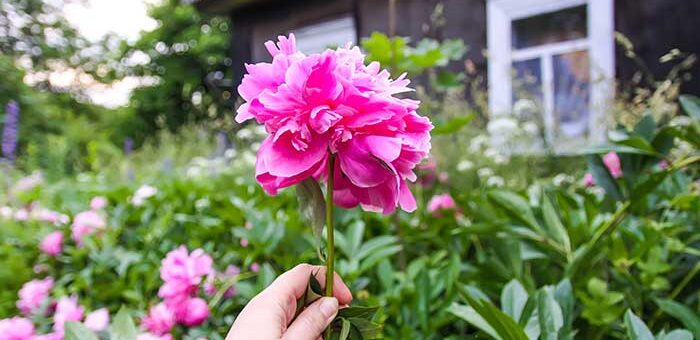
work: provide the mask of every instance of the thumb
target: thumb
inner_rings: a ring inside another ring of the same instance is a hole
[[[318,338],[335,317],[339,309],[339,304],[337,299],[333,297],[324,297],[319,299],[305,309],[294,321],[289,327],[285,333],[283,338],[286,340],[314,340]]]

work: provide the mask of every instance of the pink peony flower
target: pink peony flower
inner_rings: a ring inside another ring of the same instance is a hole
[[[58,300],[58,302],[56,306],[56,310],[53,317],[54,321],[53,330],[61,335],[64,331],[65,322],[72,321],[80,322],[83,317],[84,309],[78,303],[77,297],[73,296],[71,297],[64,297]]]
[[[142,321],[142,326],[149,332],[159,336],[170,332],[175,324],[175,314],[167,307],[165,303],[161,303],[152,307]]]
[[[95,196],[90,202],[90,208],[93,210],[99,210],[104,208],[107,206],[108,202],[106,198],[102,196]]]
[[[427,210],[436,217],[441,217],[441,210],[453,210],[456,208],[456,204],[454,200],[451,195],[446,193],[447,194],[436,195],[432,197],[428,204]]]
[[[164,282],[159,291],[159,296],[166,299],[171,298],[185,297],[190,295],[196,291],[197,285],[201,283],[203,277],[212,272],[212,259],[201,249],[196,249],[189,255],[186,246],[181,246],[166,255],[161,264],[160,275]]]
[[[591,173],[586,173],[583,178],[583,184],[587,187],[591,187],[595,186],[595,184],[593,176]]]
[[[186,326],[191,327],[197,326],[203,323],[209,316],[209,311],[207,303],[203,299],[199,298],[190,298],[183,303],[179,305],[179,310],[175,312],[176,318],[178,322]]]
[[[307,56],[297,51],[294,36],[288,38],[281,36],[277,45],[270,41],[265,44],[273,58],[271,63],[246,64],[247,73],[237,91],[246,102],[239,107],[236,121],[241,122],[253,118],[264,125],[269,135],[263,142],[258,152],[256,166],[256,178],[268,194],[275,195],[279,189],[294,185],[310,177],[320,181],[328,178],[327,167],[330,153],[336,154],[334,179],[335,183],[334,200],[341,207],[350,208],[359,205],[365,210],[392,213],[398,206],[407,211],[414,211],[417,203],[405,182],[417,180],[413,169],[427,155],[430,148],[430,121],[416,113],[419,102],[409,99],[395,98],[395,94],[409,91],[409,81],[402,76],[393,81],[388,71],[381,69],[377,61],[364,66],[364,57],[358,48],[341,48]]]
[[[110,318],[108,310],[106,308],[102,308],[92,312],[87,315],[85,319],[84,324],[87,328],[96,332],[99,332],[106,329],[108,327]]]
[[[40,250],[46,254],[50,256],[56,256],[60,254],[62,250],[63,237],[63,233],[60,231],[55,231],[50,233],[44,237],[40,244]]]
[[[608,170],[613,178],[619,178],[623,176],[620,160],[616,152],[612,151],[607,154],[603,157],[603,161]]]
[[[246,248],[244,247],[248,247],[249,243],[249,240],[244,238],[241,238],[239,242],[240,246]]]
[[[25,318],[19,317],[14,317],[7,319],[0,319],[0,340],[32,340],[36,338],[34,338],[35,330],[34,326],[30,320]]]
[[[49,294],[54,284],[53,278],[49,277],[42,280],[36,279],[25,283],[19,291],[18,293],[19,299],[16,304],[17,308],[25,315],[29,315],[36,311],[44,302],[49,296]]]
[[[72,231],[72,239],[81,246],[82,240],[84,236],[91,234],[100,229],[104,229],[106,226],[106,222],[100,214],[94,211],[90,210],[79,213],[75,216],[73,220]]]

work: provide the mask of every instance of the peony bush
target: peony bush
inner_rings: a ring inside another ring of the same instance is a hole
[[[576,338],[623,338],[698,339],[698,307],[700,179],[700,100],[691,96],[680,97],[678,117],[659,120],[649,116],[612,132],[608,143],[585,150],[586,171],[537,178],[521,189],[510,188],[508,174],[463,163],[453,170],[432,159],[420,162],[428,151],[422,142],[408,161],[401,156],[425,138],[429,126],[414,114],[413,103],[386,97],[387,83],[368,84],[320,72],[336,62],[334,71],[375,72],[355,62],[352,49],[340,55],[310,57],[310,69],[300,69],[301,79],[337,83],[337,88],[378,86],[379,106],[387,105],[391,118],[383,123],[410,126],[418,120],[417,136],[402,136],[409,131],[389,132],[366,125],[350,128],[350,141],[316,132],[309,119],[317,106],[311,105],[318,91],[291,97],[310,100],[287,103],[303,114],[298,117],[285,114],[284,126],[264,115],[279,111],[263,98],[273,95],[270,90],[253,91],[249,100],[252,118],[260,118],[266,132],[246,128],[240,139],[253,148],[239,148],[215,158],[194,160],[183,168],[150,170],[134,167],[135,176],[111,177],[105,173],[89,173],[53,182],[36,173],[7,175],[0,205],[0,339],[221,339],[243,306],[280,273],[300,262],[317,262],[316,244],[295,192],[285,188],[301,181],[300,173],[313,174],[322,181],[330,157],[314,155],[304,169],[291,169],[270,148],[291,152],[309,151],[311,140],[321,139],[325,152],[336,142],[338,176],[349,182],[346,193],[333,197],[337,205],[360,208],[334,210],[336,269],[350,285],[357,305],[380,307],[372,321],[384,324],[381,336],[391,339],[458,339],[477,336],[501,339]],[[350,105],[334,103],[316,111],[315,118],[328,116],[326,132],[345,130],[347,121],[331,112]],[[295,56],[291,39],[269,48],[276,54],[269,67],[298,58],[300,68],[308,56]],[[379,175],[393,178],[388,188],[354,166],[365,162],[368,156],[382,166]],[[362,137],[366,129],[402,140],[378,151]],[[470,191],[456,190],[467,175],[495,184]],[[406,213],[413,204],[401,205],[404,184],[415,198],[415,212]],[[362,209],[394,213],[390,215],[362,213]],[[373,194],[386,188],[387,194],[379,199]],[[415,167],[415,177],[400,166]],[[278,173],[270,164],[292,171]]]

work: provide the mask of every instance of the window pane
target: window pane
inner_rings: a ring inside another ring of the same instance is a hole
[[[513,62],[513,71],[514,75],[513,80],[513,97],[512,99],[514,107],[523,105],[514,105],[519,101],[523,103],[528,101],[533,104],[539,111],[543,107],[542,78],[540,58],[533,59],[516,62]],[[534,117],[520,117],[523,118],[536,118]],[[520,112],[515,112],[516,114],[520,114]],[[536,112],[528,112],[533,114]]]
[[[356,29],[354,21],[352,17],[348,16],[333,20],[305,26],[292,31],[296,37],[297,46],[298,50],[307,53],[319,53],[328,48],[333,48],[344,45],[349,42],[356,45]]]
[[[577,39],[586,37],[587,27],[587,20],[586,5],[574,7],[559,11],[539,15],[518,20],[512,22],[512,48],[518,49],[545,44]]]
[[[553,56],[554,104],[554,116],[557,122],[558,130],[558,135],[565,137],[582,137],[587,135],[589,118],[590,76],[588,53],[587,51],[580,51],[576,52]]]

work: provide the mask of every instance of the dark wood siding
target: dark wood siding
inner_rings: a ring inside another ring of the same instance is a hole
[[[264,42],[297,27],[348,14],[354,15],[359,38],[367,37],[374,31],[388,32],[388,0],[267,0],[260,2],[251,2],[248,6],[237,9],[230,13],[232,20],[232,57],[235,77],[233,82],[238,82],[243,74],[243,63],[269,60],[264,48]],[[658,63],[658,58],[673,48],[678,48],[685,52],[700,53],[700,35],[697,31],[697,22],[700,18],[700,0],[615,0],[615,28],[631,39],[639,56],[647,63],[655,76],[660,77],[668,72],[671,66]],[[425,37],[440,38],[462,38],[469,48],[466,58],[471,59],[479,71],[485,75],[486,67],[485,53],[486,45],[486,0],[396,0],[396,35],[411,37],[415,41]],[[623,87],[629,84],[632,77],[639,67],[625,56],[618,46],[616,56],[616,75]],[[695,67],[691,77],[682,90],[700,94],[700,67]],[[430,17],[438,3],[443,3],[445,25],[437,28],[430,26]],[[457,71],[463,69],[464,65],[457,63],[450,66]]]
[[[616,30],[622,33],[630,39],[634,45],[636,53],[640,56],[649,67],[654,76],[660,79],[667,74],[673,64],[660,64],[658,59],[673,48],[677,48],[684,52],[699,54],[700,50],[700,31],[698,30],[700,18],[700,0],[615,0],[615,24]],[[639,67],[624,56],[624,51],[618,47],[616,52],[616,74],[623,87],[629,85],[634,73],[638,71]],[[692,78],[682,86],[682,91],[690,93],[700,94],[700,65],[696,65],[691,72]]]

